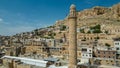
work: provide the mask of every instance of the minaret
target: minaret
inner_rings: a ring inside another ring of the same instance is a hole
[[[70,7],[70,13],[68,17],[69,27],[69,68],[77,68],[77,40],[76,37],[77,39],[76,26],[77,22],[76,9],[75,5],[72,4]]]

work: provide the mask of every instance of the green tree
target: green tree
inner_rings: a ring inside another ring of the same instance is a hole
[[[94,32],[92,33],[102,33],[102,31],[98,29],[96,29],[92,31]]]
[[[94,31],[92,32],[95,33],[101,33],[102,31],[101,32],[101,27],[98,23],[98,25],[91,27],[90,26],[90,30]]]
[[[111,45],[107,43],[105,43],[105,46],[110,47]]]
[[[61,26],[60,30],[63,31],[67,28],[66,27],[65,25],[61,25]]]
[[[87,33],[91,33],[90,29]]]
[[[82,33],[86,33],[84,31],[84,29],[80,29],[81,34]]]
[[[99,24],[95,26],[95,29],[101,29],[101,26]]]
[[[108,34],[108,31],[105,31],[106,34]]]

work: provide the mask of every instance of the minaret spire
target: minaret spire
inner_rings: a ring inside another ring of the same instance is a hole
[[[76,24],[77,20],[76,11],[76,7],[73,3],[70,7],[70,12],[68,17],[69,29],[69,68],[77,68],[77,39],[76,26],[77,22]]]

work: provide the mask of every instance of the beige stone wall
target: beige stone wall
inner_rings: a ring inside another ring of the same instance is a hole
[[[17,68],[31,68],[31,66],[26,64],[17,64],[17,66],[16,64]]]
[[[98,50],[95,52],[95,56],[99,58],[103,58],[114,59],[116,58],[116,51],[114,50],[109,51],[111,50]]]
[[[106,36],[108,35],[104,34],[100,33],[102,34],[89,34],[77,33],[77,39],[82,39],[91,40],[95,40],[98,36],[100,40],[101,39],[106,39],[107,37]]]
[[[101,39],[103,40],[98,40],[98,44],[101,44],[101,46],[105,46],[106,43],[110,44],[112,48],[113,46],[114,48],[114,41],[109,39]]]
[[[31,53],[38,50],[40,47],[41,46],[26,46],[26,53]]]
[[[115,65],[116,62],[113,60],[101,60],[100,64],[103,65]]]
[[[102,32],[103,31],[108,31],[109,34],[117,34],[115,35],[120,34],[120,29],[118,28],[120,28],[119,24],[118,26],[116,22],[116,25],[112,24],[109,24],[105,25],[105,23],[103,27],[101,27]]]

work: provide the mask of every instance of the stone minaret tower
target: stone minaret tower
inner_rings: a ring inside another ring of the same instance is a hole
[[[69,68],[77,68],[77,40],[76,37],[77,39],[76,26],[77,22],[76,9],[75,5],[72,4],[70,7],[70,13],[68,17],[69,27]]]

